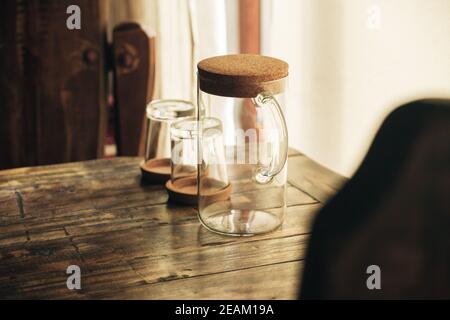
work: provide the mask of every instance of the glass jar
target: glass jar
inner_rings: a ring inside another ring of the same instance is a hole
[[[198,213],[200,221],[207,229],[221,234],[243,236],[259,234],[275,230],[282,224],[286,208],[287,156],[288,150],[288,136],[284,113],[284,93],[287,81],[288,71],[288,64],[275,58],[254,55],[243,54],[214,57],[203,60],[198,65],[198,101],[197,116],[199,123],[206,117],[212,117],[221,120],[222,129],[221,134],[222,144],[211,151],[211,143],[206,143],[212,134],[205,130],[199,130],[198,151],[200,161],[198,167]],[[230,188],[227,197],[211,198],[211,181],[217,180],[214,174],[218,167],[221,172],[226,171],[227,183],[223,188]]]

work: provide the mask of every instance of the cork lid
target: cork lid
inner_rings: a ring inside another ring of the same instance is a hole
[[[234,97],[241,97],[246,98],[255,97],[262,92],[269,92],[273,94],[277,94],[284,91],[285,82],[284,80],[288,75],[288,64],[281,60],[270,57],[252,54],[239,54],[233,55],[218,56],[202,60],[198,64],[198,72],[200,89],[205,92],[216,95]]]

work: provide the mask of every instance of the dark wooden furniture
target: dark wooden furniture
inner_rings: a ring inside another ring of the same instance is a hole
[[[126,23],[116,26],[113,33],[114,79],[114,94],[116,129],[116,140],[118,156],[130,156],[143,155],[144,138],[145,128],[145,107],[152,99],[154,92],[156,57],[155,35],[152,30],[142,28],[139,24],[133,23]]]
[[[353,177],[346,185],[318,214],[314,224],[304,270],[301,297],[308,299],[328,299],[363,298],[402,299],[427,298],[450,299],[450,100],[425,100],[410,103],[397,109],[387,118],[377,134],[371,147],[362,164]],[[367,268],[373,264],[380,268],[381,290],[369,290],[366,282],[372,272],[367,273]]]
[[[154,58],[154,37],[136,24],[124,24],[115,29],[113,46],[108,45],[106,37],[108,0],[9,0],[1,4],[0,16],[0,169],[94,159],[103,156],[107,122],[108,73],[114,69],[115,81],[115,109],[119,117],[116,124],[119,155],[138,155],[146,103],[150,100],[153,92]],[[81,12],[81,29],[69,30],[65,24],[69,16],[66,9],[72,5],[79,5]]]
[[[197,299],[296,299],[300,271],[310,228],[311,221],[324,202],[340,188],[345,179],[319,165],[298,152],[291,150],[289,160],[288,210],[283,228],[262,236],[243,238],[221,236],[210,232],[200,226],[194,208],[167,205],[167,194],[162,186],[147,186],[140,183],[139,158],[116,158],[58,165],[0,171],[0,298],[54,298]],[[81,291],[71,291],[66,288],[66,268],[73,263],[81,267]]]

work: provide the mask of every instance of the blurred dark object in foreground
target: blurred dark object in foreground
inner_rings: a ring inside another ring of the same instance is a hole
[[[300,295],[302,299],[412,299],[425,298],[450,299],[450,101],[438,100],[425,100],[411,103],[398,108],[384,122],[362,164],[354,176],[346,185],[319,213],[314,223],[306,259]],[[367,273],[367,267],[377,265],[381,270],[381,289],[369,290],[366,283],[371,274]]]
[[[138,155],[146,103],[151,99],[154,71],[154,39],[136,23],[126,23],[115,27],[112,46],[108,44],[106,35],[108,0],[9,0],[2,3],[0,13],[0,97],[0,169],[95,159],[104,155],[105,137],[107,130],[108,109],[106,105],[109,72],[114,70],[114,91],[116,129],[115,138],[118,143],[119,155]],[[68,17],[67,8],[72,5],[79,6],[81,13],[81,29],[69,30],[66,23]]]

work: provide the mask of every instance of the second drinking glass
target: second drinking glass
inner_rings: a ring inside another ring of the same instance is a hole
[[[204,118],[201,122],[193,117],[174,122],[171,127],[171,139],[172,143],[171,162],[171,179],[165,184],[169,194],[169,200],[175,203],[187,205],[196,205],[198,201],[198,192],[200,188],[205,198],[211,203],[218,205],[223,201],[228,199],[231,191],[231,187],[228,178],[226,167],[224,164],[225,158],[223,143],[222,124],[220,120],[216,118]],[[199,132],[202,132],[202,153],[199,154]],[[202,183],[198,186],[199,176],[198,165],[202,168],[201,172],[202,176]]]

